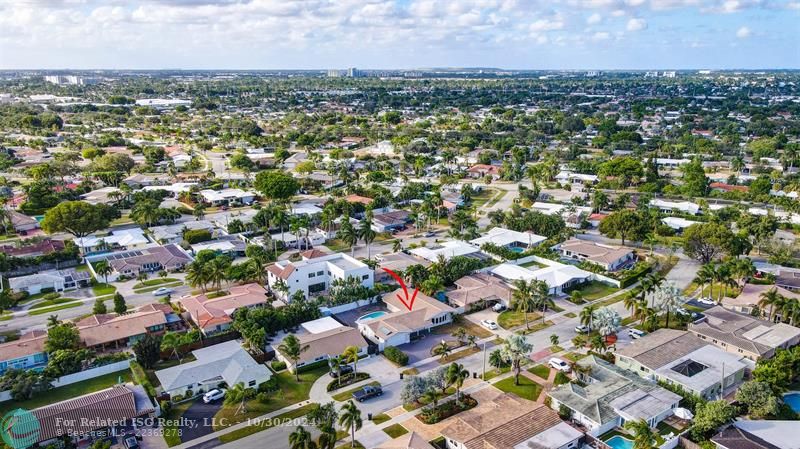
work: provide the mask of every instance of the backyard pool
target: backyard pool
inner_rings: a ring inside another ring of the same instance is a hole
[[[387,312],[383,311],[375,311],[377,312],[372,312],[368,314],[366,314],[360,317],[355,321],[358,323],[363,322],[371,320],[376,319],[387,314]]]
[[[796,412],[800,413],[800,392],[791,392],[784,395],[783,398],[784,402],[790,406],[790,408]]]
[[[609,446],[613,449],[633,449],[633,441],[618,435],[616,435],[611,438],[605,442]]]
[[[515,253],[520,253],[524,252],[524,248],[520,247],[510,247],[509,250]]]

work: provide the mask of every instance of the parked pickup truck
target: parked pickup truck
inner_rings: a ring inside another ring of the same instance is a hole
[[[362,402],[373,397],[380,396],[382,395],[382,388],[379,386],[373,386],[367,385],[361,389],[352,393],[352,397],[357,401]]]

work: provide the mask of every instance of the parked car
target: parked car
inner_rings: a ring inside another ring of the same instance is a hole
[[[681,307],[676,309],[676,313],[683,315],[690,315],[690,314],[686,309]]]
[[[710,298],[706,298],[702,297],[697,299],[697,302],[707,305],[717,305],[715,304],[717,303]]]
[[[138,441],[135,436],[129,435],[124,438],[123,442],[126,449],[138,449],[139,445]]]
[[[575,327],[575,332],[582,334],[587,334],[591,331],[590,330],[589,326],[583,325],[582,324]]]
[[[429,231],[424,234],[424,237],[431,238],[429,237],[434,237],[436,234],[437,233],[433,231]]]
[[[497,312],[501,312],[505,310],[506,308],[506,306],[505,305],[501,303],[497,303],[492,307],[493,311]]]
[[[157,289],[152,293],[156,296],[164,296],[172,293],[172,289],[164,287],[161,287]]]
[[[203,402],[207,404],[221,399],[225,397],[226,389],[212,389],[203,395]]]
[[[353,372],[353,367],[350,365],[340,365],[340,373],[338,373],[334,370],[331,370],[329,373],[330,376],[334,378],[338,378],[339,374],[344,375],[348,374]]]
[[[488,320],[481,320],[481,325],[486,328],[491,330],[495,330],[498,329],[498,325],[494,321]]]
[[[363,402],[365,400],[382,395],[382,388],[379,386],[372,386],[368,385],[363,387],[363,388],[352,393],[352,397],[359,402]]]
[[[647,334],[643,331],[633,328],[629,328],[628,331],[629,336],[633,339],[637,339],[642,337]]]
[[[571,369],[569,364],[563,360],[559,358],[554,357],[549,359],[548,364],[551,367],[557,370],[564,372],[570,372]]]

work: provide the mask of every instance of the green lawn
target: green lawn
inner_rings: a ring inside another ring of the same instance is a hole
[[[381,414],[374,416],[372,421],[377,425],[379,425],[392,419],[391,418],[391,417],[385,413],[381,413]]]
[[[533,401],[537,400],[542,391],[543,387],[539,384],[529,379],[523,375],[519,375],[519,385],[515,385],[513,376],[502,380],[494,384],[495,387],[505,392],[513,393],[520,397]]]
[[[562,356],[565,358],[573,362],[576,362],[588,356],[587,354],[583,354],[572,352],[571,352],[564,355]]]
[[[740,294],[740,287],[714,285],[712,290],[708,284],[703,286],[701,294],[702,297],[707,297],[713,294],[713,298],[718,298],[720,294],[720,289],[722,289],[724,296],[734,298]],[[685,296],[693,295],[700,287],[700,285],[693,282],[683,292]]]
[[[177,281],[177,282],[158,285],[156,286],[144,287],[139,289],[135,289],[134,292],[138,294],[151,292],[163,287],[167,287],[168,288],[172,287],[176,287],[184,285],[182,281]]]
[[[214,426],[215,431],[262,415],[308,399],[310,390],[314,382],[321,376],[327,373],[329,369],[327,365],[323,365],[300,374],[300,382],[295,381],[295,375],[287,370],[274,375],[278,382],[279,390],[269,394],[270,400],[266,403],[262,403],[255,399],[249,400],[246,404],[246,411],[236,414],[238,404],[222,407],[215,416],[215,423],[225,423],[225,426],[219,425]]]
[[[113,294],[116,292],[117,288],[109,284],[99,283],[92,286],[93,293],[97,296],[101,296]]]
[[[407,411],[412,411],[429,404],[429,401],[424,399],[420,399],[420,401],[416,403],[403,404],[403,408]],[[455,394],[455,387],[450,387],[445,390],[444,396],[440,400],[440,404],[444,399],[446,397]]]
[[[381,429],[393,439],[408,433],[408,430],[400,424],[394,424]]]
[[[331,396],[334,400],[342,402],[346,401],[352,398],[352,394],[357,391],[361,390],[365,386],[363,385],[360,387],[354,388]],[[381,382],[374,381],[365,385],[376,386],[381,386]]]
[[[512,310],[506,310],[499,315],[497,321],[498,325],[506,329],[509,329],[525,325],[525,317],[523,313]],[[527,315],[528,321],[531,326],[533,324],[542,317],[537,313],[528,313]]]
[[[310,403],[302,406],[296,409],[259,422],[256,424],[250,425],[219,436],[219,440],[223,443],[228,443],[276,426],[285,425],[290,421],[304,416],[314,409],[318,404],[314,403]]]
[[[486,374],[484,380],[488,381],[489,380],[502,374],[506,373],[510,371],[510,367],[502,367],[504,368],[496,369],[491,369],[486,371]]]
[[[461,350],[453,352],[447,356],[443,358],[438,358],[438,362],[441,364],[447,364],[465,357],[472,355],[481,351],[480,347],[473,346],[466,349]]]
[[[329,248],[333,252],[349,252],[350,247],[341,240],[339,239],[334,239],[326,241],[325,246]]]
[[[456,323],[452,323],[438,327],[432,330],[431,333],[439,335],[450,335],[459,328],[464,328],[468,334],[471,334],[479,338],[486,338],[491,336],[492,332],[472,322],[465,320],[460,320],[463,322]]]
[[[29,310],[37,309],[41,308],[54,306],[74,301],[74,299],[60,297],[55,299],[42,301],[31,306]]]
[[[553,345],[549,348],[552,354],[553,353],[558,353],[564,351],[564,350],[565,349],[558,345]]]
[[[136,284],[131,288],[135,289],[139,289],[147,287],[157,286],[163,284],[169,283],[182,282],[178,279],[165,277],[167,278],[158,278],[150,279],[140,282]]]
[[[582,284],[579,288],[569,291],[579,291],[584,299],[587,301],[591,301],[599,299],[619,291],[620,289],[598,281],[592,281]]]
[[[168,424],[164,426],[163,434],[166,444],[170,447],[176,446],[181,444],[180,431],[176,425],[179,419],[188,409],[192,405],[193,401],[187,401],[182,403],[173,405],[168,413],[163,416],[163,420]]]
[[[13,401],[0,402],[0,414],[16,408],[22,408],[30,410],[57,402],[73,398],[108,388],[117,384],[120,377],[122,377],[122,382],[127,382],[131,381],[131,374],[130,370],[123,370],[61,387],[52,389],[34,396],[33,398],[23,401]]]
[[[35,309],[28,312],[28,315],[39,315],[46,314],[57,311],[71,308],[80,306],[84,303],[81,302],[70,302],[52,307]]]
[[[498,202],[507,194],[507,190],[500,190],[498,194],[489,201],[486,205],[489,208],[494,206]]]
[[[532,367],[527,370],[529,372],[547,381],[550,372],[550,368],[544,365],[539,364]]]

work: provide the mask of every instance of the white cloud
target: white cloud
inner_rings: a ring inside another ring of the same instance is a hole
[[[596,32],[592,37],[592,39],[598,41],[602,41],[610,39],[610,33],[606,32]]]
[[[644,19],[638,18],[632,18],[627,22],[626,29],[633,32],[643,30],[647,28],[647,23]]]
[[[590,25],[596,24],[601,22],[602,21],[602,17],[599,13],[595,13],[593,14],[587,18],[586,23]]]
[[[530,30],[534,32],[560,30],[564,28],[564,21],[559,18],[556,18],[552,20],[540,19],[530,25]]]
[[[736,35],[738,38],[743,39],[749,38],[752,34],[752,32],[750,28],[746,26],[743,26],[737,30]]]

